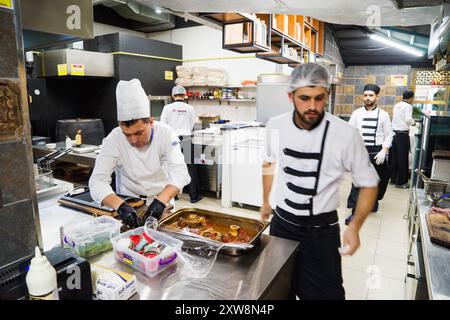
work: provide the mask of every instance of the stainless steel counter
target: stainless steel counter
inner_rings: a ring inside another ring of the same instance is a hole
[[[267,235],[262,235],[261,240],[252,251],[245,255],[236,257],[219,254],[217,259],[208,276],[202,279],[190,279],[186,277],[181,263],[170,267],[159,274],[151,278],[114,259],[112,250],[89,260],[91,264],[96,263],[119,270],[135,274],[138,280],[138,293],[134,295],[132,299],[150,300],[173,299],[202,299],[206,300],[225,299],[284,299],[293,298],[289,292],[298,242],[288,240]],[[91,218],[90,216],[68,208],[62,207],[56,204],[58,195],[40,202],[40,214],[48,218],[41,220],[42,233],[47,241],[47,250],[49,244],[56,245],[59,241],[59,224],[49,220],[51,216],[65,223],[70,223]]]
[[[450,249],[441,246],[433,243],[430,240],[426,218],[426,214],[429,210],[432,202],[427,199],[423,189],[416,189],[416,194],[418,205],[418,210],[420,218],[420,232],[425,269],[428,290],[429,298],[436,300],[450,300]]]
[[[103,254],[90,259],[90,263],[96,263],[119,270],[135,274],[138,280],[138,293],[132,299],[149,300],[181,299],[206,300],[225,300],[287,299],[291,298],[289,291],[293,269],[295,253],[299,243],[267,235],[262,235],[261,242],[255,247],[253,251],[243,256],[236,257],[219,254],[215,263],[210,272],[205,278],[195,279],[186,277],[184,269],[181,264],[172,266],[152,278],[145,275],[115,260],[112,251]]]
[[[75,153],[74,151],[64,155],[60,158],[58,160],[67,162],[77,164],[85,165],[90,167],[94,167],[97,155],[95,152],[91,152],[82,154]],[[38,158],[46,155],[61,147],[65,147],[65,142],[57,142],[56,145],[56,149],[52,150],[48,149],[45,145],[43,146],[33,146],[33,154],[35,158]]]

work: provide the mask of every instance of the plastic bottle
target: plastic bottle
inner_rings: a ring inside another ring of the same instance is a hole
[[[71,138],[67,135],[66,134],[65,147],[67,149],[73,148],[72,147],[72,142]]]
[[[263,46],[267,46],[267,27],[264,20],[262,20],[261,23],[261,45]]]
[[[35,257],[31,261],[30,267],[28,272],[26,276],[26,282],[29,294],[30,300],[58,300],[57,279],[57,274],[55,269],[49,262],[45,256],[42,256],[39,247],[35,247]]]
[[[255,22],[255,41],[257,44],[261,44],[261,22],[259,18],[257,18]]]
[[[82,143],[82,139],[81,130],[78,130],[75,138],[75,144],[77,147],[81,147]]]

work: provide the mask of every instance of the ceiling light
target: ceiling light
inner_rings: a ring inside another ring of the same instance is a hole
[[[279,0],[274,0],[274,2],[282,8],[285,9],[287,9],[287,7],[285,3],[283,1]]]
[[[370,37],[375,40],[381,42],[390,46],[396,48],[413,55],[420,57],[424,55],[425,54],[421,51],[412,47],[398,43],[398,42],[391,40],[385,37],[374,34],[371,34]]]
[[[155,11],[157,14],[161,14],[162,12],[162,10],[158,8],[156,8]]]

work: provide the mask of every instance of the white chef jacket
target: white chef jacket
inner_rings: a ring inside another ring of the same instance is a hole
[[[397,103],[393,108],[392,129],[395,131],[409,131],[409,126],[414,124],[415,122],[412,116],[413,110],[411,105],[404,101],[400,101],[402,102]]]
[[[100,152],[96,160],[95,166],[89,182],[91,197],[100,204],[106,196],[114,193],[110,185],[112,179],[111,174],[115,169],[116,177],[116,193],[121,195],[154,197],[169,184],[181,189],[191,181],[179,144],[179,140],[172,128],[165,124],[155,121],[153,125],[153,136],[150,145],[142,149],[131,146],[120,127],[115,128],[103,141]]]
[[[172,103],[167,105],[163,109],[161,116],[160,121],[165,123],[169,125],[175,129],[177,136],[187,135],[191,134],[194,126],[195,120],[195,115],[193,107],[183,102],[179,101],[176,101]]]
[[[377,187],[379,179],[377,174],[370,162],[368,153],[363,141],[357,130],[346,122],[326,112],[319,126],[311,130],[305,130],[296,126],[293,117],[293,112],[289,112],[270,119],[266,126],[266,134],[264,156],[264,161],[271,163],[278,162],[278,166],[274,188],[276,205],[289,213],[300,216],[316,215],[336,210],[339,206],[339,187],[346,172],[351,172],[353,183],[358,187]],[[296,204],[305,205],[312,203],[312,209],[295,209],[287,203],[292,202]],[[298,189],[297,186],[306,190],[315,190],[312,195],[298,193],[291,189]],[[307,158],[301,159],[293,156],[286,150],[291,150]],[[307,154],[313,158],[321,153],[321,160],[308,158]],[[296,176],[291,173],[302,171],[304,176]],[[310,175],[317,173],[316,177]],[[323,143],[323,153],[321,151]]]
[[[350,124],[358,129],[364,141],[366,146],[378,146],[382,145],[383,148],[390,148],[392,144],[392,130],[390,118],[387,112],[377,107],[369,111],[365,107],[361,107],[353,112],[349,121]]]

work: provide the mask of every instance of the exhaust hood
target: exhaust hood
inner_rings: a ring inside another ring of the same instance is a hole
[[[72,42],[83,39],[90,39],[94,37],[93,24],[93,11],[92,0],[22,0],[20,1],[25,51],[33,50]]]
[[[55,50],[35,53],[34,59],[35,63],[36,73],[38,77],[63,77],[67,76],[106,77],[114,77],[114,61],[113,54],[109,53],[103,53],[80,50],[72,49],[61,49],[59,50]]]

